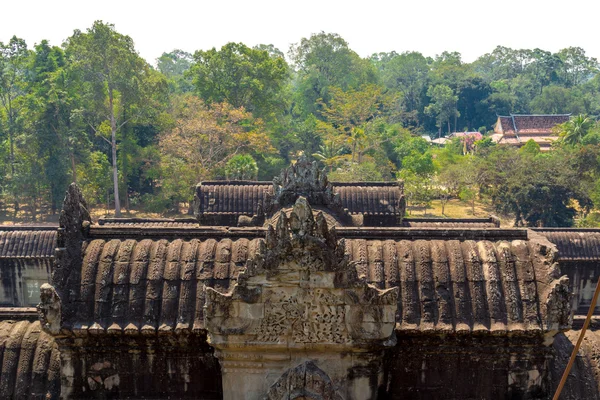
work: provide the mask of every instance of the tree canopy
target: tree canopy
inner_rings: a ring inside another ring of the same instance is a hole
[[[496,212],[508,214],[516,225],[567,225],[585,220],[600,204],[600,128],[596,120],[600,112],[600,77],[598,61],[575,46],[552,52],[541,49],[515,49],[499,46],[472,62],[465,62],[459,52],[446,51],[431,57],[417,52],[381,52],[365,58],[357,54],[346,40],[336,33],[320,32],[300,39],[288,49],[278,49],[271,44],[226,43],[221,48],[166,51],[150,64],[139,56],[132,37],[119,33],[113,25],[97,20],[88,30],[75,32],[59,47],[44,40],[32,47],[16,36],[0,46],[0,213],[34,219],[57,212],[69,181],[78,181],[93,207],[129,211],[136,208],[163,213],[177,213],[188,208],[196,182],[207,179],[271,179],[301,155],[319,162],[333,180],[403,180],[409,203],[426,209],[433,200],[461,199],[475,211],[475,201],[490,204]],[[499,114],[572,114],[570,121],[555,128],[557,138],[550,152],[542,151],[534,141],[526,143],[519,149],[495,145],[490,134]],[[463,131],[481,132],[448,140],[446,146],[432,146],[431,139]]]

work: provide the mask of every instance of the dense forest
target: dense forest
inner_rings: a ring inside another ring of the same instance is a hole
[[[418,52],[372,54],[369,58],[360,58],[339,35],[321,32],[292,45],[285,53],[269,44],[250,47],[242,43],[228,43],[219,49],[199,50],[192,54],[179,50],[167,51],[152,65],[137,54],[132,38],[118,33],[112,25],[98,21],[84,32],[77,30],[59,46],[43,41],[32,48],[16,36],[0,46],[0,211],[6,220],[22,215],[33,222],[58,212],[68,183],[77,181],[91,205],[110,207],[116,216],[133,208],[175,215],[188,207],[196,182],[212,179],[270,179],[301,154],[322,164],[333,181],[403,179],[409,204],[427,206],[434,198],[443,204],[454,197],[473,203],[485,199],[500,213],[510,215],[516,225],[594,226],[598,219],[594,206],[600,206],[600,129],[595,117],[600,114],[600,78],[598,62],[576,46],[553,53],[539,49],[513,49],[499,46],[471,63],[463,62],[458,52],[444,52],[431,59]],[[559,136],[551,151],[542,153],[533,141],[520,149],[496,145],[488,138],[498,115],[572,113],[572,120],[556,128]],[[482,140],[453,139],[445,147],[432,147],[423,136],[438,137],[460,131],[480,131]]]

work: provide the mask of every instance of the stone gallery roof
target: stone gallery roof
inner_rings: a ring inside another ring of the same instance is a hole
[[[367,282],[379,288],[399,287],[397,329],[409,331],[505,332],[509,330],[526,331],[543,331],[548,329],[547,300],[555,282],[554,253],[541,242],[528,240],[526,231],[511,230],[512,240],[506,237],[507,230],[488,230],[488,236],[474,241],[478,230],[432,230],[412,233],[410,229],[391,228],[375,230],[339,228],[338,235],[351,264]],[[230,290],[249,261],[261,256],[264,249],[264,232],[251,238],[237,238],[230,232],[219,235],[213,232],[210,239],[205,232],[194,239],[163,239],[169,232],[155,232],[151,237],[137,238],[133,231],[130,239],[102,238],[101,228],[96,228],[84,244],[78,302],[67,307],[75,307],[75,317],[69,324],[74,332],[147,334],[177,330],[188,331],[203,329],[204,284],[224,293]],[[383,240],[366,239],[366,237],[386,236]]]
[[[1,364],[0,383],[0,396],[4,399],[58,399],[61,391],[60,380],[60,361],[58,348],[51,336],[41,330],[40,322],[16,321],[0,321],[0,360]]]
[[[193,218],[102,218],[98,220],[98,225],[102,226],[119,227],[151,227],[182,227],[198,225],[197,219]]]
[[[416,228],[482,228],[480,229],[489,228],[498,228],[500,225],[500,220],[495,217],[490,217],[488,218],[474,218],[470,219],[466,218],[404,218],[402,221],[402,226]]]
[[[252,215],[256,213],[257,207],[265,201],[267,196],[273,194],[273,182],[249,181],[206,181],[197,186],[196,192],[199,203],[199,214],[219,214]],[[395,182],[368,182],[336,183],[332,183],[334,193],[339,194],[342,205],[351,214],[378,215],[395,215],[404,214],[401,206],[402,192],[401,186]]]
[[[9,226],[5,227],[0,227],[0,259],[5,258],[52,258],[56,247],[57,227],[50,227]]]
[[[577,229],[551,228],[537,228],[533,229],[547,238],[551,242],[557,246],[560,261],[600,261],[600,229]]]

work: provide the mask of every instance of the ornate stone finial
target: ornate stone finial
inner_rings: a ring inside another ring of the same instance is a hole
[[[341,201],[339,197],[333,193],[333,187],[328,181],[326,174],[319,169],[316,162],[309,162],[303,155],[295,164],[282,171],[281,175],[273,179],[273,198],[271,199],[272,205],[278,208],[292,206],[300,196],[306,197],[310,204],[314,206],[319,205],[326,206],[336,211],[343,211]]]
[[[341,264],[345,264],[344,245],[343,241],[338,242],[334,227],[329,228],[324,216],[320,211],[315,218],[307,199],[302,196],[297,199],[289,216],[284,212],[280,212],[276,227],[269,225],[266,235],[266,247],[267,251],[264,257],[263,268],[272,269],[288,258],[293,258],[301,265],[305,265],[310,269],[335,271],[340,268]]]
[[[75,307],[67,306],[75,303],[79,295],[82,255],[82,244],[86,237],[91,223],[91,219],[87,205],[79,188],[76,184],[72,183],[67,190],[59,220],[59,228],[57,238],[57,248],[55,252],[55,260],[52,271],[52,283],[57,295],[63,302],[63,319],[68,319],[75,311]]]
[[[349,388],[349,398],[374,398],[369,393],[377,393],[352,380],[347,371],[357,368],[367,371],[372,381],[379,382],[382,371],[379,361],[381,349],[395,344],[394,331],[398,306],[398,288],[380,289],[359,278],[356,269],[345,254],[345,242],[336,239],[334,227],[330,229],[321,212],[314,216],[307,197],[299,196],[290,210],[281,210],[275,226],[269,224],[264,245],[258,247],[253,258],[248,260],[245,270],[239,274],[237,282],[229,292],[222,293],[210,287],[205,287],[204,323],[211,346],[215,347],[224,371],[224,382],[230,379],[244,379],[246,392],[234,394],[238,389],[233,385],[226,385],[227,398],[270,399],[305,398],[339,400],[338,385]],[[298,361],[311,352],[328,352],[322,360],[308,360],[298,366]],[[286,371],[278,380],[264,368],[266,367]],[[348,355],[353,353],[360,354],[359,358]]]
[[[60,228],[58,236],[58,247],[65,247],[65,241],[73,239],[81,239],[85,236],[85,232],[91,223],[91,218],[89,213],[87,204],[79,187],[73,182],[67,190],[59,220],[59,224]]]

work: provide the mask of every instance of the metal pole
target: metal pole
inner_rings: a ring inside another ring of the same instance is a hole
[[[587,316],[577,342],[571,354],[569,361],[563,374],[560,382],[554,395],[553,400],[558,400],[564,386],[568,377],[573,364],[578,353],[579,349],[584,337],[594,311],[600,291],[600,277],[599,277],[593,297],[592,301],[589,308]]]

